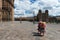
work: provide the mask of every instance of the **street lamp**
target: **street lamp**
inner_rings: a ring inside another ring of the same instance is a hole
[[[21,16],[20,19],[20,23],[22,23],[21,20]]]
[[[33,10],[33,23],[35,23],[35,14]]]
[[[19,15],[16,16],[19,18]]]

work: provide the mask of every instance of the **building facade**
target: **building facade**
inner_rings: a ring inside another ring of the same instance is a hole
[[[49,19],[48,18],[49,14],[48,16],[48,9],[47,11],[46,9],[44,14],[41,10],[39,10],[37,15],[37,19],[39,22],[39,20],[43,21],[48,22]]]
[[[0,0],[0,21],[14,21],[14,0]]]

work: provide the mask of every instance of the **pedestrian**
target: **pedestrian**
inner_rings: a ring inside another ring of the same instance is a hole
[[[38,31],[41,35],[42,32],[44,36],[46,26],[46,22],[39,21],[38,26]]]
[[[40,32],[41,25],[42,21],[39,21],[38,26],[38,32]]]

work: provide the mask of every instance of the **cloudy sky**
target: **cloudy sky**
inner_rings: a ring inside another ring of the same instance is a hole
[[[14,11],[15,14],[13,15],[16,17],[31,17],[35,15],[37,15],[39,9],[40,9],[44,12],[46,9],[49,10],[49,15],[56,16],[56,15],[60,15],[60,0],[15,0],[14,3],[15,8],[14,9],[15,13]],[[33,15],[33,13],[34,13],[34,14]]]

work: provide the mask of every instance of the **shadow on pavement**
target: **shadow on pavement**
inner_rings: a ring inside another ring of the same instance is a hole
[[[43,36],[36,32],[32,32],[33,36],[36,36],[43,37]]]

